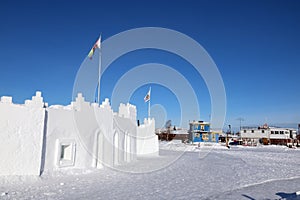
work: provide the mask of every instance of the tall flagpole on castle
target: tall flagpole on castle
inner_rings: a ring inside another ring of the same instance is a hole
[[[150,106],[151,92],[151,87],[150,87],[148,92],[144,98],[144,101],[147,102],[148,102],[148,117],[150,120]]]
[[[100,33],[99,42],[99,48],[98,46],[99,50],[99,64],[98,68],[99,66],[98,71],[98,97],[97,100],[98,98],[98,103],[100,106],[100,87],[101,71],[101,52],[102,54],[101,45],[101,35]]]
[[[150,102],[151,100],[150,95],[151,91],[151,87],[150,86],[149,92],[149,96],[148,109],[148,119],[150,119]]]
[[[97,94],[98,92],[97,99],[99,105],[100,103],[100,86],[101,70],[101,33],[99,37],[100,38],[98,38],[90,51],[88,55],[88,56],[91,61],[96,50],[97,49],[99,49],[99,57],[98,74],[98,86],[97,84],[98,89]],[[95,101],[96,103],[96,100]]]

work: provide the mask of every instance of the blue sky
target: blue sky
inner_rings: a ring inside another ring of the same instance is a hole
[[[225,1],[76,1],[43,0],[39,1],[9,1],[3,0],[0,4],[0,21],[1,25],[0,38],[0,96],[8,95],[13,97],[14,103],[22,103],[33,95],[36,90],[41,90],[45,99],[50,105],[57,104],[69,104],[72,99],[72,91],[74,79],[79,68],[100,32],[104,40],[122,31],[134,28],[151,26],[169,28],[183,33],[194,39],[203,46],[213,59],[218,67],[224,82],[227,98],[227,113],[225,125],[238,126],[237,117],[245,118],[244,124],[279,123],[300,123],[300,95],[299,91],[300,79],[300,28],[299,24],[300,14],[300,2],[296,0],[255,1],[251,0]],[[193,68],[186,62],[177,56],[169,53],[156,50],[145,50],[131,53],[122,57],[112,64],[103,76],[101,84],[101,98],[110,97],[113,86],[120,77],[134,66],[151,62],[162,63],[173,67],[190,80],[197,95],[201,109],[199,119],[208,120],[210,113],[210,96],[202,77],[196,74]],[[179,120],[178,102],[168,88],[153,84],[151,104],[160,104],[164,106],[167,112],[167,118],[172,120],[175,125]],[[147,105],[143,101],[143,97],[147,92],[150,85],[143,85],[133,95],[130,101],[138,106],[138,118],[143,119],[147,114]]]

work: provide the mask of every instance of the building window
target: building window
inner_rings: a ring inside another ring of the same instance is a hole
[[[280,134],[284,134],[284,131],[280,131]]]
[[[74,166],[75,162],[75,152],[76,148],[75,141],[73,140],[57,140],[57,166],[59,167]]]
[[[275,134],[279,134],[279,131],[275,131]]]
[[[271,131],[271,134],[274,134],[274,131]]]
[[[254,130],[251,130],[251,133],[254,133]]]
[[[260,132],[265,133],[265,131],[263,130]]]
[[[244,133],[247,133],[247,130],[244,130]]]

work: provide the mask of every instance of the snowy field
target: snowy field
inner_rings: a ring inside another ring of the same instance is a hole
[[[300,199],[300,194],[296,196],[296,192],[300,190],[300,149],[289,149],[285,147],[268,146],[256,147],[233,147],[229,149],[219,145],[215,146],[201,144],[201,146],[188,146],[171,142],[160,144],[160,156],[155,158],[140,158],[135,162],[112,169],[107,168],[95,170],[78,171],[74,170],[63,173],[46,173],[41,177],[0,177],[0,199],[249,199]]]

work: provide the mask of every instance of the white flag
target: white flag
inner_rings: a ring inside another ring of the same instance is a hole
[[[93,46],[88,55],[88,56],[91,60],[93,56],[96,49],[96,48],[100,49],[101,47],[101,36],[100,36]]]
[[[144,98],[144,101],[147,102],[150,100],[151,87],[148,92]]]

